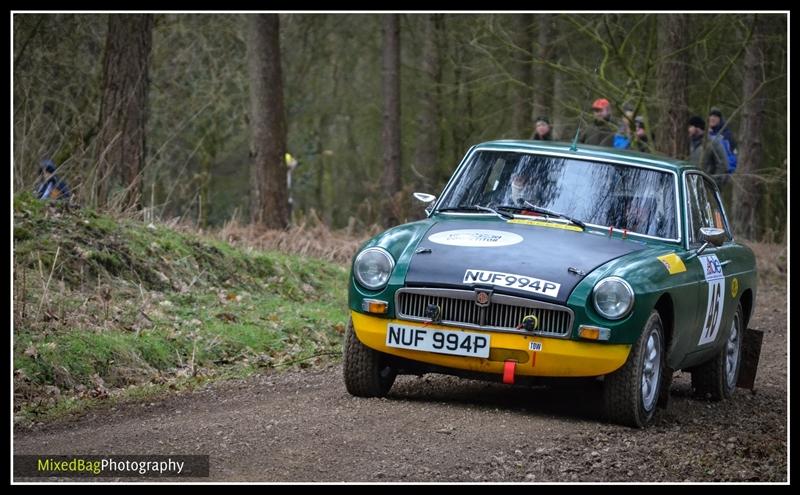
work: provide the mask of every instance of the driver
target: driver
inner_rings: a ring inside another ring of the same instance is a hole
[[[526,198],[525,197],[526,190],[529,184],[529,175],[517,172],[512,175],[511,180],[510,191],[511,203],[514,205],[521,205]]]

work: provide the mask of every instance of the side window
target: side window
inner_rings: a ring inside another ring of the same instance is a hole
[[[703,179],[703,183],[705,187],[707,199],[709,203],[711,224],[709,226],[722,229],[726,231],[728,240],[733,239],[729,231],[726,220],[724,216],[719,196],[715,187],[710,181]]]
[[[727,231],[727,228],[718,197],[712,184],[698,174],[688,174],[686,178],[687,186],[687,205],[689,228],[689,245],[697,245],[702,243],[700,228],[709,227],[721,228]],[[732,238],[728,231],[728,239]]]

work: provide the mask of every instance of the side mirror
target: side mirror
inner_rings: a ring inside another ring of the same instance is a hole
[[[430,203],[436,200],[436,196],[430,194],[418,192],[414,192],[413,195],[416,199],[424,203]]]
[[[416,199],[424,203],[429,204],[425,209],[426,215],[429,216],[431,215],[433,205],[432,203],[436,200],[435,196],[430,194],[418,192],[414,192],[413,195]]]
[[[726,232],[722,229],[710,227],[704,227],[700,229],[701,239],[704,243],[696,252],[688,257],[686,261],[702,254],[710,243],[716,247],[722,246],[726,238]]]
[[[717,228],[707,227],[700,228],[701,238],[704,242],[709,243],[717,247],[721,246],[724,242],[726,238],[725,230]]]

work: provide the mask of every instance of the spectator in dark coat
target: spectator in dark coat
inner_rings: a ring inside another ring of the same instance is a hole
[[[645,129],[644,117],[638,116],[635,119],[635,133],[636,137],[635,139],[638,143],[637,148],[639,151],[646,152],[650,152],[650,142],[652,137],[652,133],[648,133]]]
[[[530,139],[533,140],[553,141],[552,128],[548,118],[544,116],[538,116],[535,121],[535,129]]]
[[[706,138],[705,123],[701,117],[694,116],[689,119],[688,126],[688,131],[690,139],[690,161],[710,175],[711,175],[720,187],[726,183],[728,162],[726,154],[724,149],[719,141],[711,138]]]

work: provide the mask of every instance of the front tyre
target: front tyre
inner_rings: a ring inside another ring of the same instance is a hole
[[[743,333],[743,311],[740,303],[733,319],[728,337],[722,349],[712,360],[695,367],[691,371],[692,385],[697,395],[716,401],[730,398],[736,386],[741,365],[741,352]]]
[[[604,378],[603,398],[606,415],[610,421],[629,426],[641,428],[647,426],[653,418],[659,398],[659,393],[665,368],[665,351],[663,325],[658,311],[653,311],[647,321],[639,338],[633,346],[626,362],[622,367]]]
[[[384,363],[385,355],[366,346],[359,341],[354,331],[352,317],[348,323],[345,335],[344,348],[344,361],[343,368],[345,385],[350,394],[360,397],[382,397],[387,395],[396,378],[396,371]]]

